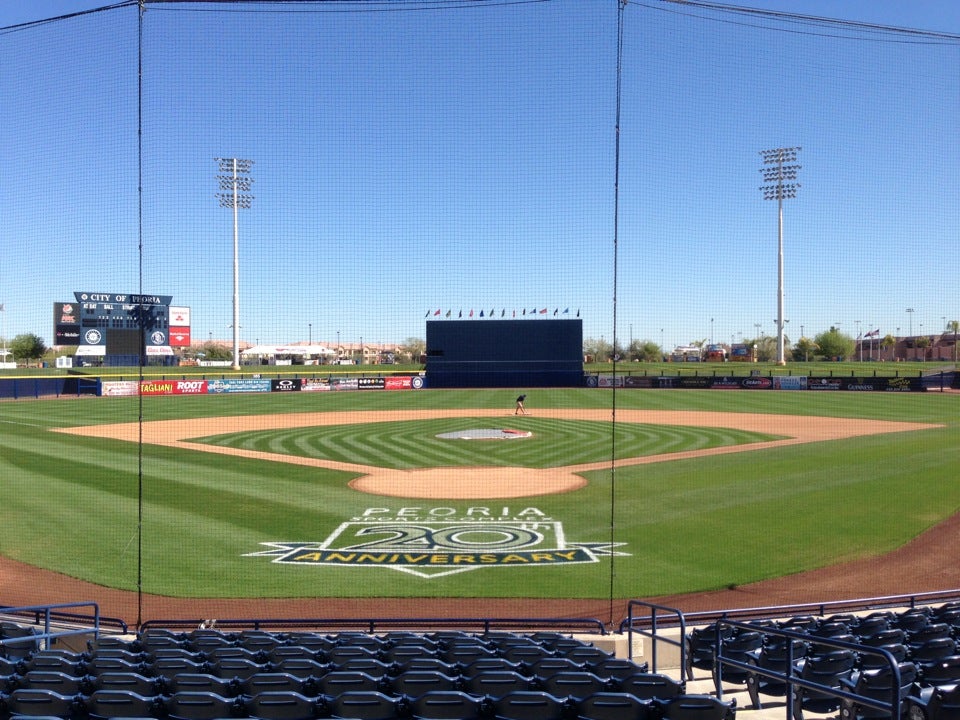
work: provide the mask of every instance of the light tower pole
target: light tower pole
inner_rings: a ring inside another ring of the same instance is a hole
[[[217,176],[220,188],[223,192],[217,194],[221,207],[233,209],[233,370],[240,370],[239,339],[240,326],[239,317],[239,268],[238,213],[239,209],[250,209],[253,197],[249,193],[253,180],[249,175],[253,161],[235,158],[216,158],[219,170],[222,174]]]
[[[785,182],[796,180],[800,165],[794,164],[800,147],[788,147],[759,151],[764,165],[760,170],[765,184],[760,187],[765,200],[778,200],[778,292],[777,315],[777,365],[785,365],[784,342],[784,269],[783,246],[783,200],[795,198],[800,185],[794,182]]]

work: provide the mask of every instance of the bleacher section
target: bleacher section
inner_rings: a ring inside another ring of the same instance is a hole
[[[98,635],[82,652],[42,648],[38,644],[5,659],[0,667],[0,720],[25,717],[71,720],[106,720],[110,718],[155,718],[159,720],[215,720],[219,718],[261,718],[265,720],[313,720],[318,718],[461,720],[496,718],[508,720],[612,720],[616,718],[650,720],[733,720],[736,706],[709,696],[686,695],[683,683],[648,672],[646,665],[618,658],[588,642],[557,632],[471,634],[463,631],[362,633],[271,632],[258,630],[230,632],[207,628],[183,632],[153,628],[136,636]]]

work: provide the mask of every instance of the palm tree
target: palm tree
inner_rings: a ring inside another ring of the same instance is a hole
[[[958,332],[960,332],[960,321],[956,320],[952,320],[946,323],[946,330],[953,333],[954,347],[953,353],[955,366],[958,361],[958,348],[957,346]]]

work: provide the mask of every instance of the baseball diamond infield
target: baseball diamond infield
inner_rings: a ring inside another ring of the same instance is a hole
[[[286,618],[433,617],[594,617],[613,623],[622,618],[623,606],[607,599],[469,598],[381,598],[205,599],[150,596],[103,587],[0,557],[0,596],[7,605],[88,601],[97,601],[103,615],[127,620],[268,617]],[[510,468],[449,468],[398,470],[200,444],[188,440],[210,434],[210,418],[76,427],[56,430],[60,432],[170,446],[193,452],[220,453],[362,473],[349,485],[358,492],[412,498],[462,499],[519,497],[566,492],[587,482],[576,473],[611,467],[609,462],[544,469]],[[954,516],[891,554],[719,591],[652,599],[687,611],[846,599],[960,587],[960,568],[954,558],[960,543],[960,517]],[[617,460],[617,467],[868,435],[918,430],[940,426],[930,424],[822,417],[687,411],[618,410],[617,422],[722,427],[782,435],[784,439],[741,445]],[[498,418],[507,423],[503,410],[444,410],[285,414],[216,418],[216,434],[253,430],[454,417]],[[536,417],[603,421],[612,419],[609,410],[555,409],[537,411]]]

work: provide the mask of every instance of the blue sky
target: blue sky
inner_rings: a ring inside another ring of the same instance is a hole
[[[587,337],[612,338],[616,9],[614,0],[556,0],[546,3],[384,13],[313,12],[225,13],[223,6],[149,5],[144,25],[143,226],[137,221],[136,10],[124,8],[0,36],[0,161],[0,302],[5,304],[3,335],[36,332],[51,342],[51,306],[80,290],[168,294],[193,309],[194,338],[228,338],[232,319],[232,217],[216,205],[216,156],[254,158],[253,208],[240,212],[242,337],[249,341],[396,341],[423,336],[425,313],[579,310]],[[767,21],[651,0],[634,0],[626,8],[622,89],[616,295],[619,340],[646,339],[671,347],[704,338],[722,342],[776,332],[776,204],[761,200],[759,150],[800,145],[800,193],[784,209],[786,334],[811,336],[839,323],[843,332],[936,332],[960,314],[953,263],[960,233],[960,43]],[[831,2],[773,0],[745,6],[960,34],[960,5],[938,1],[858,0]],[[104,2],[0,2],[0,27],[102,6]]]

